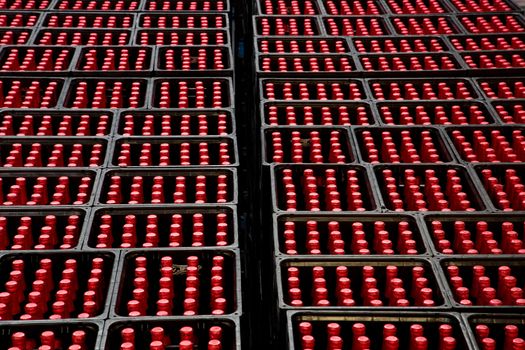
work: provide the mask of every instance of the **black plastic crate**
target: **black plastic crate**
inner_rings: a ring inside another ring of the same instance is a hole
[[[470,127],[448,128],[447,131],[449,138],[459,158],[466,162],[525,162],[525,128],[509,127]]]
[[[145,79],[105,78],[75,78],[69,81],[66,91],[63,106],[67,108],[80,109],[98,109],[109,108],[113,109],[120,108],[137,108],[145,106],[149,81]]]
[[[355,161],[354,148],[350,140],[348,130],[344,128],[273,128],[263,129],[263,140],[262,150],[263,164],[290,163],[336,163],[340,164],[351,163]]]
[[[344,38],[296,38],[288,39],[286,36],[281,38],[261,38],[257,40],[256,49],[259,53],[266,54],[337,54],[350,53],[351,51],[349,44]]]
[[[238,244],[237,212],[233,206],[195,207],[188,207],[165,209],[152,209],[148,207],[127,209],[100,208],[92,212],[91,225],[88,231],[84,249],[122,249],[147,248],[155,250],[180,248],[182,250],[190,248],[235,248]]]
[[[525,124],[525,112],[523,111],[525,108],[525,104],[521,102],[506,101],[504,102],[493,102],[492,106],[501,121],[506,124]]]
[[[288,126],[305,125],[310,126],[319,125],[330,126],[371,125],[375,124],[375,120],[370,108],[370,105],[364,102],[332,102],[314,101],[302,102],[297,101],[293,103],[285,102],[267,102],[261,105],[261,112],[262,122],[267,125],[274,126]]]
[[[279,307],[286,310],[313,310],[317,309],[334,310],[356,310],[365,308],[374,309],[423,309],[447,307],[447,301],[444,296],[438,274],[431,262],[426,259],[413,257],[409,259],[387,258],[380,259],[350,258],[335,257],[331,258],[293,258],[278,259],[276,272]]]
[[[490,198],[492,203],[498,210],[509,211],[525,211],[525,182],[524,173],[525,166],[522,162],[514,165],[490,165],[476,166],[476,170],[483,186]]]
[[[340,214],[320,215],[297,215],[283,214],[274,217],[273,237],[276,254],[289,256],[306,255],[314,256],[369,255],[375,256],[428,255],[428,248],[415,218],[411,216],[394,214],[368,215],[352,214],[352,216]]]
[[[503,0],[488,1],[484,0],[450,0],[450,3],[460,12],[466,13],[483,12],[502,12],[519,11],[520,9],[516,4],[511,1]]]
[[[523,51],[492,51],[490,52],[469,52],[461,53],[461,58],[465,63],[469,70],[468,69],[469,74],[478,75],[482,75],[521,74],[525,65],[525,55],[523,55]]]
[[[235,122],[231,111],[227,110],[187,110],[183,111],[175,110],[153,110],[143,111],[125,110],[120,113],[117,132],[119,135],[128,136],[144,136],[148,137],[155,136],[224,136],[235,134]]]
[[[430,52],[434,53],[450,51],[442,38],[437,37],[407,36],[401,37],[373,37],[353,38],[352,41],[354,46],[359,53],[393,53]]]
[[[233,58],[230,49],[224,46],[180,46],[174,47],[170,46],[168,47],[161,47],[157,49],[155,63],[155,75],[164,77],[170,75],[175,75],[204,76],[208,77],[213,76],[233,76]]]
[[[258,74],[262,76],[271,76],[280,77],[287,76],[291,77],[308,75],[313,77],[318,76],[332,76],[336,77],[343,74],[347,76],[351,74],[356,74],[356,68],[351,55],[335,55],[289,54],[271,54],[269,55],[260,55],[256,63],[256,69]]]
[[[4,45],[22,45],[28,43],[32,35],[33,30],[31,29],[3,28],[5,29],[0,29],[0,47]]]
[[[455,22],[453,17],[442,15],[412,16],[405,15],[403,16],[394,16],[390,18],[391,23],[394,28],[396,33],[402,35],[446,35],[463,33],[462,28]]]
[[[369,80],[368,83],[373,97],[377,100],[464,100],[479,99],[479,94],[471,80],[460,78],[442,78],[430,79],[379,79]]]
[[[139,15],[138,19],[137,28],[154,29],[200,29],[204,30],[213,29],[226,29],[229,25],[229,21],[226,14],[215,13],[211,14],[201,13],[170,13],[164,14],[147,12]]]
[[[496,14],[462,15],[457,17],[459,21],[465,29],[467,33],[479,34],[490,33],[520,33],[525,31],[525,21],[519,14],[505,13],[503,14]]]
[[[385,18],[378,16],[325,16],[323,21],[326,33],[330,36],[382,36],[391,34],[391,31],[387,23]]]
[[[23,169],[16,171],[12,171],[4,170],[0,171],[0,187],[4,195],[0,199],[4,207],[16,207],[23,206],[27,207],[40,206],[65,206],[67,205],[82,206],[91,205],[93,198],[93,190],[96,180],[97,172],[90,170],[60,170],[42,169],[38,170],[32,169],[30,173]]]
[[[117,255],[110,252],[57,252],[23,253],[12,253],[4,255],[0,258],[0,269],[2,276],[2,303],[11,306],[11,311],[6,306],[3,311],[2,320],[14,319],[25,325],[30,320],[52,319],[54,320],[76,318],[103,318],[107,315],[114,285],[117,263]],[[18,301],[11,300],[18,294]]]
[[[293,0],[262,0],[256,1],[258,8],[258,13],[262,15],[316,15],[321,13],[318,5],[316,0],[305,0],[301,1]]]
[[[97,1],[85,0],[58,0],[54,5],[54,10],[57,11],[135,11],[140,10],[141,4],[141,0],[101,0]]]
[[[136,30],[134,43],[137,45],[170,45],[174,46],[181,45],[188,45],[186,46],[197,45],[203,46],[212,45],[226,45],[230,42],[228,30],[212,29],[166,29],[164,30],[150,29],[144,30]]]
[[[166,250],[153,252],[147,250],[128,252],[122,257],[121,270],[117,279],[117,284],[111,310],[111,315],[122,317],[159,316],[173,316],[238,315],[242,312],[239,257],[234,250],[213,250],[189,249],[181,251]]]
[[[473,216],[467,215],[432,215],[424,216],[425,223],[430,236],[434,253],[438,255],[457,255],[461,254],[484,255],[489,255],[492,257],[503,254],[525,254],[522,238],[525,232],[524,229],[525,220],[522,216],[516,215],[481,214]]]
[[[382,3],[371,0],[358,0],[354,1],[342,0],[321,0],[324,7],[326,13],[330,15],[378,15],[383,14],[386,12]]]
[[[53,1],[51,0],[43,0],[39,1],[29,0],[3,0],[0,4],[0,10],[13,10],[17,11],[28,10],[47,10]]]
[[[231,79],[225,78],[210,78],[205,77],[201,78],[183,78],[161,79],[155,79],[153,85],[153,90],[150,105],[154,108],[227,108],[233,105],[233,85]]]
[[[28,12],[18,13],[14,11],[13,12],[7,11],[0,11],[0,27],[18,28],[23,27],[36,27],[40,17],[41,13],[39,12]]]
[[[99,321],[82,321],[68,320],[67,323],[61,321],[49,322],[28,322],[24,324],[8,325],[0,325],[0,342],[10,349],[25,349],[25,346],[33,349],[48,346],[52,349],[57,343],[65,349],[78,349],[78,345],[81,349],[92,350],[97,349],[103,329],[103,322]]]
[[[195,0],[190,2],[181,0],[174,1],[170,0],[144,0],[144,10],[147,11],[172,12],[182,12],[182,11],[207,13],[208,12],[226,12],[230,10],[229,5],[229,0]]]
[[[388,210],[399,212],[408,211],[462,211],[469,212],[482,211],[486,209],[482,195],[477,191],[478,185],[471,178],[466,168],[458,165],[429,165],[412,164],[408,165],[379,165],[374,167],[375,172],[383,198],[384,204]]]
[[[106,75],[111,75],[134,76],[132,75],[146,76],[150,75],[153,69],[153,48],[149,47],[139,47],[129,46],[125,47],[117,46],[112,47],[104,46],[91,46],[82,48],[73,70],[76,77],[80,74],[87,75],[95,75],[99,74]]]
[[[430,315],[426,313],[407,312],[402,314],[381,312],[372,314],[368,312],[289,312],[288,317],[288,349],[293,350],[307,350],[315,343],[338,347],[343,342],[347,344],[355,344],[354,348],[370,349],[408,349],[411,345],[431,349],[451,348],[459,350],[466,350],[471,348],[466,332],[466,328],[461,321],[458,314],[434,312]]]
[[[271,36],[312,36],[322,34],[317,17],[313,16],[254,16],[253,18],[255,35],[264,37]]]
[[[110,46],[117,45],[124,46],[130,43],[132,33],[130,30],[112,29],[59,29],[45,28],[39,30],[33,42],[36,45],[55,45],[78,46],[86,45],[87,46]]]
[[[479,78],[475,80],[476,82],[487,99],[525,99],[525,85],[524,78],[520,77],[502,77],[500,78]]]
[[[5,77],[0,77],[0,108],[50,108],[56,106],[64,83],[63,79],[42,78],[34,79],[29,77],[25,78]]]
[[[475,257],[457,259],[445,258],[440,261],[446,288],[446,292],[450,297],[453,306],[465,312],[472,309],[495,312],[505,311],[520,312],[525,304],[522,287],[524,280],[523,268],[524,269],[523,259],[516,257],[484,259]]]
[[[100,138],[23,138],[16,137],[2,137],[0,141],[0,166],[5,168],[64,167],[70,168],[87,167],[93,168],[100,167],[105,165],[108,151],[108,140]]]
[[[108,321],[105,325],[106,328],[100,349],[110,350],[134,346],[138,349],[145,349],[157,346],[182,349],[199,348],[231,350],[241,350],[240,325],[236,318],[218,317],[209,318],[203,317],[198,319],[192,318],[148,319]]]
[[[292,79],[284,78],[282,79],[259,79],[260,84],[259,89],[261,99],[274,100],[331,100],[340,101],[345,100],[354,101],[365,100],[367,97],[362,81],[357,79]]]
[[[145,167],[183,167],[196,166],[200,167],[211,166],[234,166],[238,165],[238,158],[235,138],[223,137],[186,137],[182,138],[164,137],[156,137],[154,138],[119,138],[113,141],[111,165],[128,168]]]
[[[274,211],[301,212],[317,212],[321,211],[336,212],[355,212],[372,211],[377,209],[377,202],[366,172],[366,168],[358,165],[323,165],[319,164],[311,165],[300,165],[295,164],[272,166],[271,179]]]
[[[390,9],[393,14],[419,15],[438,14],[444,14],[452,12],[448,5],[445,1],[439,0],[385,0],[386,3]]]
[[[506,34],[500,33],[498,34],[470,35],[459,35],[449,36],[447,39],[455,50],[460,52],[465,51],[477,51],[485,53],[487,51],[509,50],[509,51],[525,49],[525,35],[519,34]]]
[[[377,54],[359,55],[359,61],[362,68],[369,76],[375,76],[380,77],[396,75],[399,76],[409,76],[415,73],[419,74],[423,74],[427,76],[437,76],[439,75],[452,76],[460,75],[464,68],[454,55],[449,53],[404,53],[400,54]]]
[[[112,132],[113,118],[113,112],[106,110],[101,110],[80,112],[72,110],[68,111],[64,110],[21,109],[15,110],[5,109],[0,112],[0,136],[28,136],[32,137],[37,136],[107,136]]]
[[[28,75],[32,76],[42,74],[54,76],[62,76],[70,72],[75,55],[75,49],[70,47],[48,46],[5,46],[0,53],[0,72],[4,75]]]
[[[171,205],[190,204],[237,203],[237,174],[235,169],[225,168],[193,168],[169,170],[148,169],[144,168],[140,170],[112,170],[105,172],[105,176],[97,195],[96,204],[114,205],[132,205],[149,204],[166,206]]]
[[[469,326],[469,330],[474,343],[478,349],[488,348],[507,347],[512,348],[516,343],[518,347],[523,345],[523,314],[469,314],[464,316],[465,321]]]
[[[360,153],[361,161],[374,164],[383,163],[440,163],[453,162],[454,159],[446,141],[442,137],[437,129],[433,128],[406,128],[379,127],[375,128],[361,128],[355,129],[356,140]]]
[[[54,210],[24,211],[0,211],[0,226],[1,250],[31,250],[38,251],[55,249],[68,250],[75,249],[82,244],[83,236],[83,230],[87,217],[86,210],[82,209],[64,210]]]
[[[40,27],[47,28],[91,28],[103,30],[108,29],[132,29],[134,25],[135,15],[130,13],[123,14],[117,11],[113,12],[98,13],[90,12],[53,12],[47,13]]]

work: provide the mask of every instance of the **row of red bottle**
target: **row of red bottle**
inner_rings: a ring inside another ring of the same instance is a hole
[[[495,207],[500,210],[506,211],[521,210],[525,210],[525,180],[521,171],[521,168],[508,167],[508,168],[493,169],[489,168],[480,169],[479,175],[482,182]]]
[[[294,82],[268,81],[263,82],[263,89],[262,93],[264,97],[269,100],[322,100],[362,100],[366,98],[362,84],[358,81],[336,81],[338,82],[301,80]]]
[[[141,1],[137,0],[131,0],[127,1],[119,0],[102,0],[98,1],[82,0],[60,0],[54,5],[54,9],[64,11],[70,10],[73,11],[93,11],[97,10],[102,11],[136,11],[140,9]]]
[[[523,330],[520,324],[505,324],[505,323],[497,325],[487,324],[481,322],[473,326],[476,340],[478,345],[483,350],[494,350],[498,348],[505,350],[520,350],[525,349],[525,341],[523,337]],[[500,334],[504,337],[499,337]]]
[[[31,34],[30,30],[15,31],[8,28],[6,29],[0,30],[0,45],[20,45],[27,44],[30,38]]]
[[[167,45],[174,46],[181,45],[190,46],[199,45],[203,46],[214,45],[228,45],[228,36],[226,30],[204,30],[200,29],[188,30],[176,30],[162,31],[151,29],[153,30],[141,30],[136,33],[135,39],[136,45]]]
[[[7,350],[25,350],[29,349],[48,350],[57,350],[61,349],[74,350],[89,350],[87,339],[89,335],[83,330],[75,330],[66,335],[58,334],[51,330],[47,330],[40,333],[37,338],[21,331],[14,332],[10,338],[10,346]]]
[[[369,106],[365,104],[351,104],[347,103],[335,104],[332,103],[324,105],[320,104],[294,104],[292,105],[285,103],[278,105],[272,104],[268,106],[264,116],[266,125],[277,126],[283,125],[290,126],[304,125],[311,126],[317,125],[330,126],[334,125],[343,126],[357,125],[366,126],[374,123],[374,119]]]
[[[105,30],[73,29],[65,29],[61,30],[51,29],[40,29],[37,36],[34,41],[34,45],[57,46],[117,46],[124,46],[129,44],[132,38],[131,32],[126,30]]]
[[[0,64],[0,71],[4,72],[23,71],[66,71],[70,66],[74,52],[64,48],[57,49],[47,48],[41,50],[37,48],[9,48],[5,54]]]
[[[75,84],[70,87],[69,98],[65,103],[65,107],[76,109],[81,108],[99,109],[102,108],[136,108],[144,106],[144,95],[146,91],[145,81],[139,80],[110,80],[108,81],[100,79],[101,80],[91,80],[87,81],[83,80],[76,81]]]
[[[56,106],[61,87],[59,81],[55,80],[37,80],[12,78],[12,80],[3,79],[0,83],[0,107],[7,108],[48,108]]]
[[[438,80],[415,80],[407,82],[399,81],[393,81],[379,82],[371,81],[370,86],[373,97],[378,100],[468,100],[477,98],[477,94],[471,84],[465,80]]]
[[[83,71],[134,71],[148,70],[150,68],[151,60],[151,51],[141,48],[135,50],[131,50],[126,48],[120,49],[89,49],[83,52],[80,58],[80,62],[77,64],[77,68]]]
[[[437,54],[433,55],[409,55],[397,56],[393,55],[373,56],[363,56],[359,58],[362,66],[365,71],[443,71],[460,69],[461,67],[457,61],[453,56],[442,54]]]
[[[351,72],[355,70],[354,65],[351,58],[346,56],[307,56],[291,57],[287,55],[278,57],[280,56],[263,57],[260,61],[260,68],[262,72],[326,72]]]

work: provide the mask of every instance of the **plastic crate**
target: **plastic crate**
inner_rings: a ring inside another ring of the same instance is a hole
[[[154,349],[166,346],[170,348],[189,349],[193,347],[206,349],[241,350],[240,325],[236,318],[218,317],[209,318],[203,317],[198,319],[180,318],[161,319],[115,320],[106,323],[106,329],[101,348],[109,350],[130,347],[132,343],[136,348],[145,349]]]
[[[477,190],[478,186],[471,178],[466,168],[458,165],[425,165],[411,164],[409,165],[380,165],[374,167],[375,172],[386,208],[391,211],[401,212],[406,211],[463,211],[467,212],[482,211],[486,209],[482,196]]]
[[[484,15],[466,15],[458,16],[459,21],[465,29],[467,33],[479,34],[490,33],[520,33],[525,31],[525,20],[518,14],[488,14]]]
[[[235,207],[227,206],[204,207],[200,208],[187,206],[186,207],[167,209],[163,208],[159,209],[144,208],[138,209],[124,209],[100,208],[93,212],[84,249],[123,249],[146,248],[154,250],[167,249],[210,248],[208,247],[235,248],[238,244],[237,213]]]
[[[432,125],[485,125],[495,123],[494,118],[487,108],[486,105],[480,102],[457,101],[421,102],[412,101],[408,102],[380,102],[376,104],[381,120],[388,125],[423,125],[427,126]]]
[[[382,3],[371,0],[358,0],[354,1],[342,0],[321,0],[324,7],[325,11],[328,15],[378,15],[383,14],[386,12]]]
[[[233,117],[232,112],[228,110],[187,110],[183,111],[175,110],[153,110],[143,111],[125,110],[120,113],[117,132],[119,135],[128,136],[224,136],[235,134],[235,123]]]
[[[317,212],[321,211],[336,212],[354,212],[373,211],[377,209],[377,202],[366,172],[366,168],[358,165],[300,165],[294,164],[272,166],[271,178],[273,206],[275,212],[285,211],[290,212]]]
[[[430,79],[379,79],[369,80],[368,84],[372,93],[372,97],[379,101],[382,100],[469,100],[479,98],[479,94],[473,85],[471,80],[459,78],[446,78]]]
[[[171,205],[190,204],[237,203],[237,174],[235,169],[223,168],[191,168],[183,170],[163,170],[151,169],[147,170],[143,169],[139,170],[112,170],[105,172],[104,180],[99,190],[96,203],[114,206],[119,205],[134,205],[149,204],[166,206]]]
[[[148,12],[139,15],[138,19],[137,28],[152,29],[201,29],[205,30],[212,29],[227,29],[229,25],[229,21],[227,15],[218,13],[209,14],[201,13],[167,13],[169,14],[152,13]]]
[[[2,322],[12,319],[27,325],[29,320],[51,319],[55,320],[75,318],[104,318],[107,314],[115,277],[118,256],[110,252],[56,252],[24,253],[12,253],[4,255],[0,258],[0,270],[4,276],[1,280],[3,286],[1,295],[2,315]],[[18,301],[12,300],[18,296]]]
[[[337,55],[287,54],[272,54],[270,55],[260,55],[257,61],[257,65],[256,70],[259,75],[280,77],[287,76],[291,77],[302,76],[332,76],[336,77],[342,74],[347,75],[357,72],[351,55]]]
[[[0,229],[1,245],[0,249],[16,251],[25,250],[44,250],[57,249],[68,250],[75,249],[82,243],[83,237],[83,228],[85,224],[87,215],[86,210],[81,209],[67,210],[57,210],[24,211],[0,211]]]
[[[120,108],[137,108],[145,106],[148,89],[148,80],[144,79],[91,78],[75,78],[70,80],[66,91],[63,106],[67,108],[80,109],[78,108],[88,109],[98,109],[109,108],[113,109]]]
[[[445,53],[405,53],[401,54],[385,54],[359,55],[359,61],[364,71],[366,71],[368,76],[376,76],[381,77],[395,75],[402,76],[400,75],[409,76],[415,73],[428,76],[444,75],[451,76],[459,75],[463,68],[461,64],[453,54]]]
[[[0,11],[0,27],[18,28],[27,27],[36,27],[40,17],[41,13],[39,12],[28,12],[18,13],[14,11],[13,12],[7,11]]]
[[[4,45],[22,45],[28,43],[32,35],[33,29],[25,29],[7,28],[4,29],[0,29],[0,48]]]
[[[370,255],[374,256],[427,255],[429,250],[414,216],[385,214],[377,215],[362,215],[358,214],[346,215],[295,215],[283,214],[274,217],[273,234],[274,238],[275,254],[279,256],[283,255],[290,256],[306,255],[315,256]]]
[[[259,53],[266,54],[335,54],[350,53],[351,50],[347,41],[343,38],[305,38],[289,39],[285,37],[280,38],[262,38],[257,40],[256,49]]]
[[[460,320],[459,315],[455,313],[446,313],[432,312],[432,314],[424,313],[407,312],[402,314],[394,313],[342,312],[289,312],[288,317],[288,349],[293,350],[307,350],[315,343],[336,347],[343,342],[347,344],[355,344],[352,348],[361,349],[373,348],[394,349],[408,349],[411,345],[425,347],[429,349],[450,348],[461,350],[470,349],[470,343],[466,335],[466,328]]]
[[[262,122],[267,125],[274,126],[288,126],[305,125],[310,126],[319,125],[330,126],[371,125],[375,124],[375,119],[370,109],[370,105],[364,102],[337,102],[309,101],[307,102],[297,101],[293,103],[285,102],[267,102],[261,105],[261,110]]]
[[[263,129],[263,143],[262,148],[263,164],[290,163],[337,163],[342,164],[354,162],[356,158],[354,154],[348,131],[343,128],[317,128],[279,128]]]
[[[469,69],[469,73],[476,75],[487,75],[491,74],[495,75],[504,74],[519,74],[523,72],[523,68],[525,68],[525,55],[522,55],[523,51],[493,51],[489,52],[470,52],[462,53],[461,56]]]
[[[167,47],[161,47],[156,50],[155,75],[164,77],[168,75],[175,75],[179,76],[184,75],[193,76],[233,76],[233,58],[230,49],[224,46],[182,46],[174,47],[171,46]]]
[[[519,163],[525,161],[525,141],[524,128],[510,127],[472,127],[448,128],[447,132],[450,139],[455,148],[456,153],[464,162],[514,162]]]
[[[46,45],[87,46],[107,46],[118,45],[123,46],[129,44],[131,39],[132,34],[130,30],[108,29],[57,29],[45,28],[39,30],[33,42],[36,45]]]
[[[0,53],[0,74],[7,75],[28,75],[33,76],[39,74],[44,74],[56,77],[57,76],[64,75],[70,71],[74,58],[76,49],[75,48],[54,46],[5,46]]]
[[[91,205],[93,197],[93,190],[97,173],[91,170],[57,170],[45,169],[37,170],[33,169],[29,172],[23,170],[13,171],[4,170],[0,171],[0,187],[4,195],[0,199],[4,207],[16,207],[23,206],[27,207],[42,206],[71,206]]]
[[[478,51],[481,53],[487,51],[509,50],[510,51],[525,49],[525,36],[521,34],[501,34],[469,35],[465,35],[449,36],[448,39],[456,51]]]
[[[66,167],[70,168],[83,167],[95,168],[105,165],[108,148],[106,139],[96,138],[25,138],[11,137],[13,138],[2,137],[0,144],[0,166],[5,168],[56,167]]]
[[[323,21],[326,33],[330,36],[382,36],[391,34],[391,31],[386,21],[383,17],[377,16],[325,16]]]
[[[520,346],[523,344],[523,316],[520,314],[472,314],[463,316],[469,326],[471,337],[479,349],[492,346],[505,347]]]
[[[134,41],[136,45],[173,45],[171,46],[183,45],[187,46],[196,45],[204,46],[211,45],[228,45],[230,42],[228,31],[215,29],[185,29],[163,30],[149,29],[147,30],[137,30]]]
[[[463,311],[473,309],[486,311],[490,310],[518,312],[522,310],[525,303],[521,286],[523,285],[523,260],[517,257],[484,259],[475,257],[457,259],[443,258],[440,262],[447,288],[446,292],[450,297],[454,307]]]
[[[334,310],[384,309],[424,309],[446,307],[447,303],[442,291],[442,287],[436,271],[430,261],[426,259],[413,257],[409,260],[392,258],[348,258],[334,257],[333,259],[307,258],[291,258],[279,259],[277,263],[277,288],[279,300],[279,308],[287,310],[312,310],[317,309]]]
[[[117,46],[113,47],[103,46],[105,47],[96,46],[82,48],[73,71],[76,77],[81,74],[86,75],[95,75],[98,73],[111,75],[134,76],[132,75],[145,76],[150,75],[153,69],[153,48],[149,47],[135,47],[131,46],[123,47]]]
[[[135,11],[140,10],[141,4],[141,0],[101,0],[97,1],[85,0],[58,0],[54,5],[54,10],[59,11]]]
[[[119,138],[114,140],[114,145],[112,150],[113,156],[111,164],[115,166],[131,168],[142,167],[183,167],[196,166],[200,167],[213,166],[234,166],[238,165],[238,157],[236,149],[236,141],[234,138],[222,137],[177,138],[167,137],[156,137],[154,138]]]
[[[14,10],[18,11],[25,10],[47,10],[53,1],[49,0],[36,1],[32,0],[5,0],[0,3],[0,10]]]
[[[339,79],[292,79],[284,78],[282,79],[259,79],[260,84],[259,89],[261,99],[272,100],[329,100],[340,101],[344,100],[353,101],[365,100],[367,96],[363,86],[363,81],[356,79],[347,79],[343,80]]]
[[[492,165],[476,166],[476,170],[483,186],[496,209],[506,211],[521,211],[525,210],[525,192],[524,187],[525,183],[524,172],[525,166],[522,162],[515,165]]]
[[[321,34],[318,18],[314,16],[253,16],[254,28],[254,32],[256,36],[261,36],[265,37],[272,36],[286,36],[290,37],[295,36],[312,36]]]
[[[256,2],[258,6],[258,13],[262,15],[314,15],[321,14],[316,0],[306,0],[302,1],[294,0],[260,0]]]
[[[436,255],[489,255],[491,256],[505,254],[525,254],[521,237],[523,237],[525,220],[518,215],[513,215],[507,214],[503,215],[487,214],[472,216],[429,215],[424,217],[427,229],[431,238],[433,250]]]
[[[100,13],[86,12],[53,12],[47,13],[41,25],[42,28],[80,28],[109,29],[132,29],[134,25],[135,15],[130,13],[123,14],[117,11],[113,12]]]
[[[183,11],[194,12],[225,12],[229,11],[229,0],[195,0],[190,2],[181,0],[174,1],[168,0],[145,0],[144,7],[144,11],[154,11],[171,12],[175,11],[179,12]]]
[[[48,108],[56,106],[64,83],[63,79],[54,79],[42,78],[36,79],[30,78],[0,77],[0,108]]]
[[[421,15],[436,14],[444,14],[452,12],[446,2],[441,0],[386,0],[386,3],[393,14]]]
[[[129,252],[123,256],[111,312],[113,316],[136,318],[142,316],[204,316],[239,315],[242,309],[240,294],[241,290],[239,256],[232,250],[202,250],[189,248],[183,251],[150,251],[146,250]]]
[[[407,36],[402,37],[375,37],[353,38],[352,42],[358,53],[398,53],[421,52],[430,52],[434,53],[450,51],[442,38],[436,37],[425,37],[417,36],[413,37]]]
[[[68,320],[67,324],[63,321],[47,322],[33,322],[24,324],[8,325],[0,325],[0,340],[8,349],[24,349],[24,346],[35,349],[38,347],[53,346],[58,343],[65,349],[77,349],[78,345],[81,349],[92,350],[97,349],[103,329],[103,323],[100,321],[82,321]]]
[[[17,110],[5,109],[0,112],[0,136],[27,136],[31,137],[38,136],[106,136],[110,134],[112,130],[113,120],[113,112],[106,110],[87,111],[83,112],[76,111],[56,110],[19,109]]]
[[[378,127],[376,128],[361,128],[355,129],[356,140],[360,153],[360,157],[361,161],[374,164],[383,163],[434,163],[436,164],[455,161],[446,141],[442,137],[437,129],[433,128],[406,128]]]
[[[514,102],[509,101],[507,102],[493,102],[492,106],[501,121],[506,124],[525,124],[525,113],[523,111],[525,104],[521,102]]]
[[[501,78],[480,78],[476,79],[476,82],[487,99],[521,99],[525,98],[525,84],[522,77],[503,77]]]
[[[462,28],[455,22],[453,17],[444,15],[412,16],[405,15],[403,16],[394,16],[390,18],[390,20],[397,34],[404,35],[446,35],[463,33]]]
[[[470,13],[477,12],[503,12],[518,11],[521,9],[511,1],[501,0],[492,1],[482,0],[450,0],[450,3],[460,12]]]
[[[154,79],[153,93],[150,102],[150,106],[157,108],[227,108],[233,105],[233,88],[231,79],[225,78],[188,78]]]

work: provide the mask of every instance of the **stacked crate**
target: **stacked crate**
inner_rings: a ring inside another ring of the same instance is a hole
[[[522,310],[523,305],[525,197],[525,145],[523,101],[525,97],[524,18],[519,8],[510,1],[456,0],[307,0],[257,0],[253,23],[259,110],[263,188],[268,199],[264,205],[264,232],[273,232],[261,238],[272,246],[273,256],[266,256],[268,279],[267,307],[272,310],[272,345],[285,349],[522,349],[525,343]]]
[[[239,162],[236,135],[233,84],[234,77],[230,17],[232,10],[228,0],[165,1],[161,0],[52,0],[48,1],[0,0],[0,215],[0,348],[13,350],[40,349],[205,349],[240,349],[241,286],[237,208],[237,169]]]

